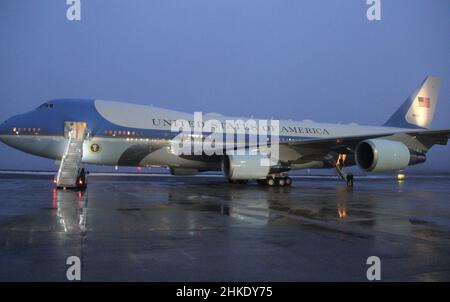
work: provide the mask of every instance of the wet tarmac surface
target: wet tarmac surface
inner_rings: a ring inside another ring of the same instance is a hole
[[[356,179],[355,189],[347,189],[342,182],[336,179],[294,178],[293,188],[266,188],[253,183],[246,185],[230,185],[221,178],[159,176],[132,178],[92,176],[87,191],[83,194],[70,191],[55,191],[48,177],[22,178],[18,176],[1,176],[0,184],[0,281],[66,281],[66,257],[77,256],[82,260],[82,281],[366,281],[366,261],[369,256],[378,256],[381,260],[381,278],[385,281],[450,281],[450,178],[408,178],[402,184],[393,179]]]

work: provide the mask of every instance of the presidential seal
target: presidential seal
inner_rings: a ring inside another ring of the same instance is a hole
[[[94,153],[98,153],[100,150],[101,149],[99,144],[95,143],[90,146],[90,150]]]

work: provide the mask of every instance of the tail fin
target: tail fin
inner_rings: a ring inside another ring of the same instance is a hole
[[[435,111],[440,88],[440,79],[436,77],[428,76],[417,91],[413,93],[387,121],[383,126],[406,128],[424,128],[429,129],[431,126]]]

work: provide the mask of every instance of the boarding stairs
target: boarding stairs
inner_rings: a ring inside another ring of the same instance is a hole
[[[67,142],[57,175],[56,184],[58,188],[76,188],[80,169],[82,163],[83,149],[83,144],[85,139],[86,133],[86,129],[73,128],[68,131],[67,136]]]

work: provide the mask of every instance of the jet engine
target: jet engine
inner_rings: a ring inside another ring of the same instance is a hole
[[[407,166],[425,162],[426,158],[424,154],[412,152],[405,144],[400,142],[382,139],[371,139],[360,142],[357,146],[355,152],[355,156],[356,162],[360,168],[368,172],[394,172],[406,168]]]
[[[269,159],[266,155],[259,154],[257,155],[231,155],[223,157],[222,166],[222,170],[224,174],[228,179],[235,180],[239,180],[260,179],[264,178],[268,175],[270,170]]]

